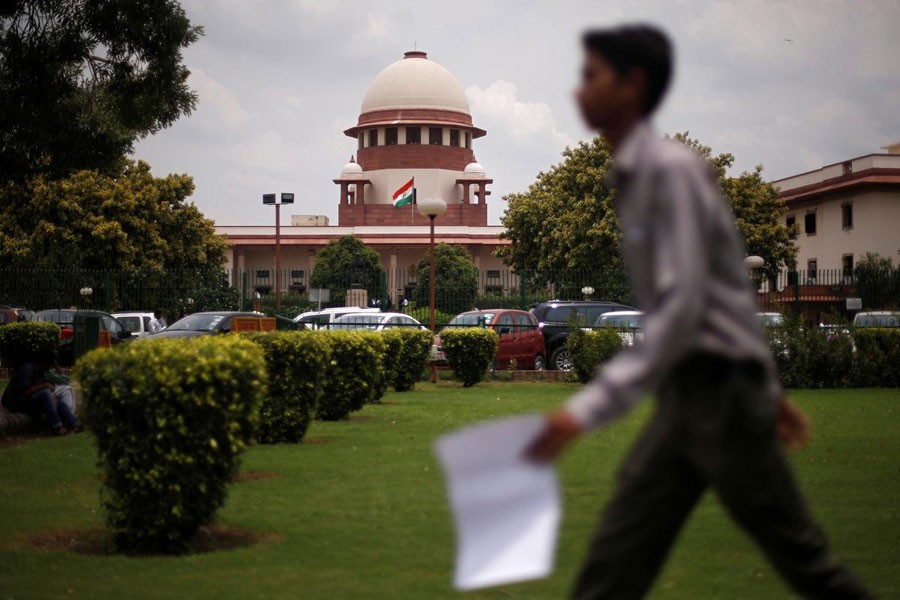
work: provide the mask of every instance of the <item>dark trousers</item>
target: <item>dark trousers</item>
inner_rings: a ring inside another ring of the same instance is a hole
[[[643,597],[653,583],[680,528],[707,487],[713,488],[733,519],[759,544],[771,563],[798,594],[811,598],[858,599],[871,597],[831,552],[823,533],[811,517],[774,431],[779,398],[766,398],[764,369],[756,362],[738,362],[707,354],[695,354],[680,363],[660,388],[656,412],[620,469],[616,493],[604,513],[572,596],[578,600],[611,599],[635,599]]]
[[[22,412],[37,418],[44,416],[52,429],[64,425],[73,428],[76,424],[76,418],[65,404],[57,401],[49,390],[43,389],[31,395],[10,402],[8,408],[12,412]]]

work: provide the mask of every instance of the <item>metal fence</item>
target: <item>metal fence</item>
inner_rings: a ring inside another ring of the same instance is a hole
[[[20,306],[35,310],[76,307],[114,311],[160,309],[172,315],[203,310],[259,309],[272,315],[275,311],[275,279],[281,291],[280,314],[292,316],[311,308],[352,305],[365,305],[418,314],[429,306],[427,287],[413,270],[385,270],[369,277],[358,272],[344,273],[327,281],[328,299],[317,298],[305,270],[289,267],[276,272],[270,269],[151,272],[147,271],[33,270],[0,270],[0,305]],[[509,269],[480,270],[475,281],[436,281],[436,304],[440,322],[459,312],[471,309],[514,308],[527,309],[538,303],[554,299],[569,300],[589,299],[633,303],[623,271],[607,268],[591,272],[570,271],[553,274],[521,273]],[[784,271],[768,281],[757,281],[759,310],[794,315],[809,323],[828,323],[834,317],[850,318],[858,310],[896,310],[900,304],[900,270],[874,280],[838,270]]]

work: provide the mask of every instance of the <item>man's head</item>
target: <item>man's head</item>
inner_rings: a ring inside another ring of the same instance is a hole
[[[654,112],[668,88],[672,70],[672,47],[668,37],[661,31],[649,25],[629,25],[612,29],[590,30],[583,35],[585,57],[581,84],[577,92],[577,99],[585,121],[592,127],[599,130],[607,130],[621,120],[648,116]]]
[[[153,314],[154,318],[158,320],[159,319],[162,317],[162,313],[160,310],[156,310]]]

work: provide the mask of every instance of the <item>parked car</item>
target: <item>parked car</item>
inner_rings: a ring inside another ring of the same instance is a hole
[[[593,329],[608,327],[617,329],[624,346],[632,346],[643,338],[642,325],[643,327],[643,312],[639,311],[611,311],[600,316],[594,324]]]
[[[147,339],[170,338],[190,338],[205,335],[231,333],[233,318],[242,316],[251,317],[259,317],[264,315],[258,312],[240,311],[213,311],[211,312],[200,312],[189,315],[169,325],[166,329],[147,338]]]
[[[786,323],[785,316],[777,312],[758,312],[757,317],[760,327],[764,328],[773,327],[783,327]]]
[[[333,308],[327,308],[320,311],[310,311],[302,313],[295,318],[294,322],[306,329],[313,329],[326,328],[336,319],[344,315],[354,313],[381,313],[381,308],[350,307],[337,307]]]
[[[538,321],[538,325],[544,337],[547,351],[549,355],[549,368],[568,371],[572,369],[572,365],[568,350],[566,346],[566,341],[573,324],[580,325],[595,323],[600,316],[606,313],[614,311],[632,311],[637,309],[633,307],[614,302],[594,301],[563,301],[559,300],[542,303],[533,308],[531,312]]]
[[[128,331],[138,338],[144,337],[150,334],[150,321],[155,317],[152,312],[124,312],[122,313],[113,313],[113,316],[117,318]]]
[[[380,331],[391,328],[412,328],[427,329],[419,321],[410,316],[403,313],[385,312],[376,309],[376,312],[356,312],[343,315],[335,319],[327,326],[319,326],[323,329],[328,328],[334,330],[348,330],[361,329],[375,331]]]
[[[455,316],[444,329],[471,327],[488,327],[494,329],[499,335],[498,349],[494,362],[494,368],[500,370],[508,368],[513,359],[518,369],[544,370],[546,366],[546,347],[543,334],[539,330],[537,319],[527,311],[508,309],[496,309],[494,310],[468,311]],[[446,360],[438,335],[433,346],[432,357],[435,362],[443,364]]]
[[[21,307],[13,307],[6,305],[0,305],[0,325],[17,322],[34,320],[35,312]]]
[[[900,312],[880,311],[872,311],[868,312],[861,312],[856,314],[853,321],[853,326],[858,328],[877,327],[900,327]]]
[[[100,330],[108,332],[111,345],[115,345],[131,340],[133,336],[115,317],[108,313],[94,310],[61,309],[39,310],[34,316],[34,320],[55,323],[61,328],[61,340],[59,352],[59,363],[65,366],[70,366],[74,361],[75,315],[96,316],[100,318]]]

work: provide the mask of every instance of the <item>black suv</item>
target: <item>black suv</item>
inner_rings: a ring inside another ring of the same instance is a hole
[[[544,336],[549,360],[548,368],[567,371],[573,369],[566,345],[566,340],[571,330],[570,326],[574,323],[587,326],[595,323],[598,317],[603,314],[611,311],[636,310],[633,307],[613,302],[597,301],[577,301],[561,300],[542,303],[530,310],[538,320],[539,327]]]

